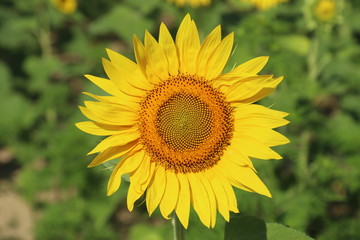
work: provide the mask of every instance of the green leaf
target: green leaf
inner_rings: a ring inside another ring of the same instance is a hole
[[[225,222],[224,218],[218,214],[216,220],[216,224],[214,228],[208,228],[204,226],[194,209],[191,209],[190,214],[189,228],[187,230],[185,236],[185,238],[190,240],[193,239],[199,239],[214,240],[223,239],[224,234]]]
[[[303,233],[280,224],[274,223],[269,223],[265,224],[263,220],[254,216],[250,216],[243,214],[238,214],[231,216],[230,222],[226,223],[225,228],[225,240],[310,240],[313,239],[307,236]]]
[[[231,216],[230,220],[225,226],[225,240],[266,240],[266,226],[265,222],[261,219],[256,217],[242,214],[238,214]]]
[[[281,224],[275,223],[268,223],[266,224],[267,232],[267,236],[266,240],[313,240],[313,238],[311,238],[299,231],[292,229]]]

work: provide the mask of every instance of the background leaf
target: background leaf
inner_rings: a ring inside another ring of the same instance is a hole
[[[225,226],[225,235],[224,239],[227,240],[266,240],[267,231],[265,222],[261,219],[256,217],[242,214],[237,214],[232,216],[230,220]]]
[[[287,227],[281,224],[275,223],[268,223],[267,225],[266,223],[267,233],[267,240],[310,240],[314,239],[307,236],[303,233],[293,229]]]

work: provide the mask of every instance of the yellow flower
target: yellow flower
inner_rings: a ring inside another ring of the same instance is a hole
[[[77,0],[52,0],[52,2],[55,6],[59,10],[64,13],[67,14],[73,13],[76,10],[77,6]]]
[[[322,0],[318,1],[316,6],[315,9],[315,14],[319,20],[324,21],[326,21],[325,22],[330,20],[334,17],[336,9],[336,4],[334,0]]]
[[[103,66],[110,80],[89,75],[85,77],[112,96],[98,96],[86,93],[98,101],[85,101],[85,107],[80,107],[83,114],[92,121],[81,122],[76,124],[78,128],[90,134],[104,136],[110,135],[97,145],[89,154],[99,153],[88,167],[93,167],[111,160],[121,158],[113,171],[108,184],[108,195],[113,194],[120,187],[122,175],[130,173],[130,185],[127,197],[128,210],[132,211],[136,200],[146,193],[146,204],[150,216],[158,206],[165,219],[174,211],[185,228],[187,228],[191,204],[205,226],[214,228],[217,211],[229,222],[229,211],[238,212],[237,202],[232,186],[271,197],[270,192],[258,177],[250,158],[269,159],[281,159],[280,155],[269,147],[289,143],[288,139],[272,129],[289,123],[283,118],[289,114],[252,104],[271,93],[284,77],[273,78],[273,75],[257,75],[266,63],[269,57],[258,57],[240,65],[230,72],[221,74],[231,53],[233,42],[233,33],[221,39],[221,27],[217,26],[201,44],[196,26],[190,15],[186,15],[179,28],[174,42],[165,24],[161,24],[158,41],[146,30],[144,44],[134,35],[134,48],[136,63],[111,50],[107,50],[110,60],[103,59]]]
[[[211,1],[212,0],[167,0],[170,2],[175,2],[176,5],[179,6],[189,5],[193,7],[206,6],[210,5]]]
[[[286,0],[242,0],[248,2],[249,2],[254,5],[260,10],[265,10],[274,6],[280,3],[288,1]]]

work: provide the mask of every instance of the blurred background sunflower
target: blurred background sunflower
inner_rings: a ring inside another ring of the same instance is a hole
[[[187,5],[191,5],[189,6],[194,7],[207,6],[211,4],[211,0],[167,0],[168,2],[172,2],[176,4],[177,6],[182,7]]]
[[[76,10],[77,6],[77,0],[51,0],[54,6],[60,11],[66,14],[68,14],[72,13]]]
[[[315,14],[318,19],[322,21],[329,21],[335,17],[336,11],[336,4],[335,0],[318,0],[315,7]]]
[[[288,1],[289,0],[243,0],[244,2],[248,2],[256,7],[257,9],[261,10],[265,10],[274,6],[278,5],[280,3]]]

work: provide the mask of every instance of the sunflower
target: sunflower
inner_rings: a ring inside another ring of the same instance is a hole
[[[66,14],[68,14],[72,13],[76,10],[77,6],[77,0],[51,0],[53,4],[57,9]]]
[[[178,6],[190,5],[192,7],[206,6],[210,5],[211,1],[212,0],[167,0],[170,2],[176,2],[174,3]]]
[[[260,10],[265,10],[274,6],[275,6],[280,3],[288,1],[286,0],[241,0],[244,1],[249,2],[254,5]]]
[[[315,14],[318,19],[325,22],[329,21],[335,16],[336,8],[336,4],[334,0],[319,0],[316,5],[315,8]]]
[[[147,209],[150,216],[158,206],[163,217],[168,218],[171,213],[175,212],[183,226],[187,229],[191,204],[205,226],[215,227],[217,210],[229,222],[229,211],[238,212],[237,202],[233,187],[271,197],[270,192],[258,177],[250,158],[269,159],[281,159],[280,155],[269,147],[289,143],[288,139],[272,129],[289,123],[284,118],[287,113],[270,109],[253,103],[271,93],[284,78],[257,74],[267,62],[268,57],[258,57],[240,65],[228,73],[221,74],[231,53],[233,42],[233,33],[221,39],[221,27],[217,26],[201,44],[195,23],[188,13],[181,23],[174,41],[165,25],[161,23],[158,41],[146,30],[144,44],[134,35],[134,48],[136,63],[111,50],[107,50],[110,60],[103,59],[103,65],[109,80],[89,75],[84,75],[93,83],[110,94],[110,96],[99,96],[85,93],[98,101],[84,101],[85,107],[79,106],[82,113],[92,121],[76,123],[77,127],[83,131],[94,135],[109,136],[99,143],[89,154],[99,153],[88,167],[93,167],[114,159],[121,159],[114,168],[108,183],[108,195],[112,195],[120,187],[122,174],[130,174],[130,184],[127,196],[127,208],[132,211],[136,200],[145,195]]]

